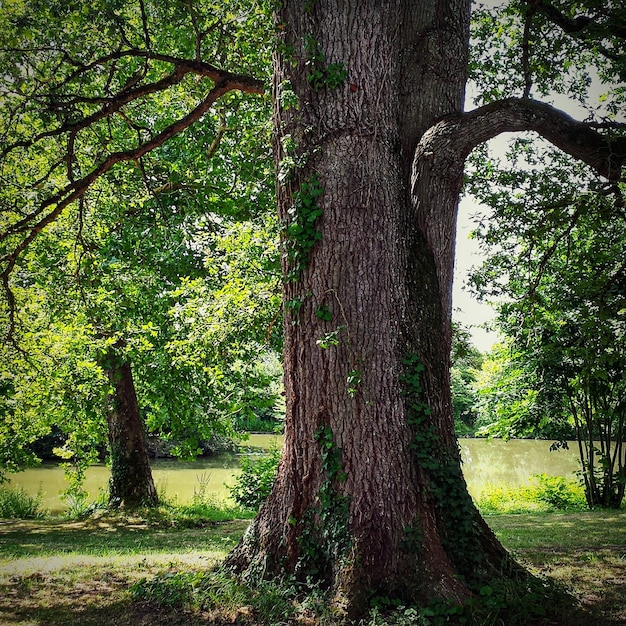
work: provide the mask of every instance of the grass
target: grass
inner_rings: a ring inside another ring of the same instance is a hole
[[[249,510],[213,501],[200,492],[192,503],[181,508],[167,503],[159,509],[129,514],[98,511],[83,519],[41,519],[0,521],[0,622],[3,626],[64,625],[122,626],[238,624],[297,624],[319,626],[337,623],[322,598],[309,595],[303,604],[292,587],[266,582],[250,588],[212,570],[237,543],[249,521],[235,518],[252,515]],[[514,557],[538,576],[557,582],[578,599],[585,610],[584,626],[626,623],[626,542],[622,533],[626,523],[626,511],[530,511],[536,504],[528,500],[526,513],[496,515],[483,510],[489,524]],[[416,609],[405,608],[390,614],[374,610],[363,626],[430,624]],[[516,501],[521,506],[520,495],[499,496],[490,501]],[[557,484],[556,491],[562,495],[563,489]]]
[[[221,560],[236,543],[247,526],[249,520],[238,520],[227,522],[209,522],[192,528],[173,525],[167,517],[161,521],[105,514],[82,521],[44,520],[34,522],[15,520],[0,522],[0,625],[46,624],[52,626],[74,626],[79,624],[105,626],[133,624],[193,624],[170,614],[170,610],[133,601],[129,589],[134,582],[168,572],[193,572],[209,569]]]
[[[514,554],[517,560],[534,572],[560,583],[576,597],[580,599],[581,606],[590,611],[595,621],[591,620],[587,624],[626,624],[626,537],[623,532],[626,527],[626,510],[614,511],[601,511],[485,516],[488,522],[504,545]]]

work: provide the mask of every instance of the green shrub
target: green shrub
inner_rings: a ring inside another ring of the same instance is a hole
[[[536,499],[549,505],[559,510],[566,509],[582,509],[586,508],[586,501],[583,486],[576,482],[559,476],[551,476],[543,474],[533,476],[539,483],[536,488],[535,495]]]
[[[505,514],[548,511],[550,507],[545,503],[538,502],[534,496],[533,488],[530,486],[512,487],[496,485],[490,485],[483,491],[477,499],[477,505],[482,514]]]
[[[482,514],[503,514],[537,512],[550,512],[555,510],[574,509],[578,510],[586,508],[586,502],[583,487],[575,481],[561,477],[542,474],[533,476],[532,482],[525,486],[514,487],[490,485],[477,497],[477,505]]]
[[[275,479],[281,454],[279,448],[273,448],[270,453],[259,458],[243,457],[241,464],[242,471],[235,484],[230,490],[234,500],[242,506],[257,510],[269,494]]]
[[[21,487],[17,488],[12,488],[0,487],[0,518],[9,519],[39,519],[44,517],[45,513],[41,508],[42,495],[40,491],[35,497],[28,494]]]

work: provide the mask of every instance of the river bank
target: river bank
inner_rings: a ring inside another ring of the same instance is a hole
[[[459,439],[463,464],[463,471],[471,495],[478,501],[486,491],[491,491],[499,486],[510,488],[526,486],[537,475],[559,476],[567,479],[574,478],[574,472],[579,468],[575,445],[568,450],[550,451],[551,441],[531,440],[515,440]],[[160,495],[168,499],[181,503],[189,502],[200,489],[218,499],[226,499],[230,496],[229,486],[233,485],[238,475],[241,456],[245,454],[261,454],[273,447],[282,445],[282,437],[270,434],[253,434],[233,451],[189,462],[172,459],[157,459],[152,462],[153,477]],[[29,495],[42,494],[42,507],[54,513],[60,513],[68,504],[59,496],[67,487],[63,469],[57,464],[46,463],[39,467],[9,476],[11,486],[23,488]],[[92,500],[107,488],[110,473],[106,464],[99,464],[88,468],[84,485]]]

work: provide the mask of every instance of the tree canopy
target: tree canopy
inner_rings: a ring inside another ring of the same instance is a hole
[[[107,185],[116,187],[122,179],[142,183],[149,192],[193,188],[197,200],[214,198],[216,187],[229,185],[228,177],[219,168],[213,177],[210,167],[203,177],[185,177],[185,169],[169,169],[170,155],[183,150],[200,169],[228,125],[201,124],[183,134],[195,122],[202,121],[220,99],[228,95],[236,109],[238,93],[263,93],[269,65],[262,52],[268,48],[267,19],[262,6],[256,2],[204,7],[175,2],[160,4],[104,2],[93,6],[61,2],[45,3],[15,3],[2,15],[0,27],[0,63],[3,73],[2,149],[0,159],[2,166],[2,281],[8,306],[5,333],[14,334],[16,301],[9,279],[21,254],[40,232],[68,210],[74,211],[79,233],[85,206],[107,192]],[[220,58],[230,66],[227,72],[203,59]],[[161,154],[151,152],[163,146]],[[28,162],[28,169],[19,166]]]
[[[255,28],[255,37],[241,35],[265,13],[260,3],[223,5],[202,11],[191,5],[146,6],[142,3],[105,3],[96,9],[63,3],[16,5],[2,14],[0,62],[6,71],[3,83],[2,156],[4,179],[1,220],[3,287],[3,366],[6,449],[1,457],[8,468],[27,461],[26,443],[56,427],[68,435],[62,455],[90,462],[106,438],[103,420],[109,385],[104,366],[111,350],[132,365],[142,415],[149,430],[179,443],[174,451],[187,456],[198,451],[198,439],[232,431],[232,414],[274,404],[278,390],[251,393],[268,383],[268,372],[257,356],[280,345],[266,318],[277,319],[275,221],[268,218],[273,198],[267,98],[258,98],[268,73],[269,28]],[[234,72],[222,72],[201,59],[218,53]],[[258,73],[254,80],[235,73],[245,67]],[[203,291],[208,302],[190,312]],[[241,98],[243,91],[255,93],[254,99]]]

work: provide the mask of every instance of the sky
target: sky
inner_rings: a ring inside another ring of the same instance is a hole
[[[472,343],[482,352],[488,352],[498,340],[498,335],[485,329],[484,324],[495,317],[495,311],[488,303],[480,302],[471,295],[465,285],[467,278],[472,267],[481,265],[483,258],[477,241],[468,237],[475,226],[470,217],[481,209],[471,197],[466,197],[461,200],[458,217],[455,268],[453,290],[453,318],[469,329],[472,337]]]

